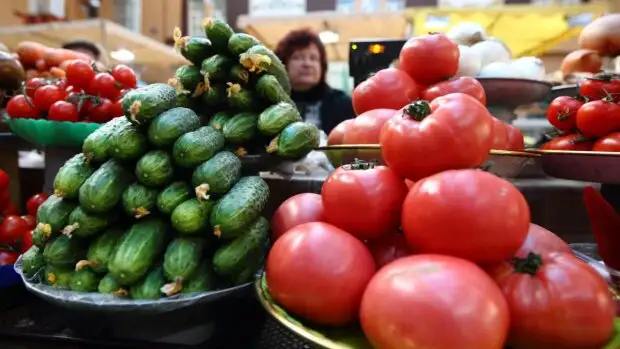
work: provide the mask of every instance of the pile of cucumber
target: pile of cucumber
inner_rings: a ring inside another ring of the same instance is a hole
[[[37,210],[37,228],[33,232],[34,246],[22,256],[22,266],[24,274],[56,287],[81,292],[96,292],[137,299],[156,299],[184,293],[206,292],[248,283],[262,266],[269,246],[269,222],[261,215],[269,196],[269,187],[259,176],[242,176],[241,149],[270,138],[267,150],[286,157],[300,157],[318,145],[319,132],[314,126],[300,121],[299,113],[289,98],[290,88],[286,72],[275,55],[250,36],[234,33],[226,23],[212,20],[206,24],[207,38],[177,38],[180,52],[195,64],[181,67],[170,83],[157,83],[129,92],[123,99],[125,117],[114,118],[85,139],[82,151],[66,162],[54,179],[54,194]]]

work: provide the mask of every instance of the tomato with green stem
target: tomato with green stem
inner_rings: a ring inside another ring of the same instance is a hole
[[[410,38],[404,45],[400,52],[399,59],[399,68],[405,72],[419,84],[427,86],[451,78],[456,74],[460,55],[458,45],[453,41],[443,34],[432,33],[432,34],[417,36]]]
[[[66,94],[65,90],[55,85],[46,85],[40,87],[35,91],[33,101],[35,106],[39,112],[48,112],[50,108],[55,102],[64,100],[66,98]]]
[[[88,114],[88,118],[91,122],[100,123],[104,123],[111,120],[113,117],[111,113],[113,104],[110,100],[105,98],[101,98],[98,104],[90,110]]]
[[[584,103],[579,109],[576,114],[576,124],[579,131],[584,137],[603,137],[612,132],[620,130],[620,106],[609,99],[603,99]]]
[[[35,97],[34,96],[34,93],[39,87],[44,86],[48,84],[47,80],[46,80],[42,78],[34,77],[36,78],[29,79],[24,85],[24,91],[27,96],[31,98]]]
[[[564,135],[551,139],[540,147],[541,150],[547,150],[570,151],[588,151],[592,150],[594,142],[590,139],[586,138],[579,134],[574,133],[570,134]]]
[[[121,95],[121,91],[122,87],[111,74],[107,73],[99,73],[95,75],[95,76],[89,86],[88,90],[89,94],[112,100],[118,99]]]
[[[567,96],[559,96],[552,101],[548,106],[546,116],[549,123],[558,129],[565,132],[572,131],[576,128],[577,124],[576,118],[578,109],[586,102],[583,98],[578,98]]]
[[[493,137],[493,118],[484,105],[473,97],[462,93],[454,93],[437,98],[431,102],[423,101],[415,101],[405,107],[388,120],[383,127],[380,138],[382,156],[387,165],[401,176],[415,181],[445,170],[476,167],[484,164],[492,147]]]
[[[402,178],[390,168],[385,166],[376,166],[371,162],[356,160],[353,164],[341,166],[328,176],[322,187],[321,194],[326,222],[346,231],[362,240],[376,238],[399,228],[401,207],[407,193],[407,188]]]
[[[88,88],[95,77],[96,73],[91,64],[83,60],[73,60],[67,65],[66,70],[66,77],[68,85],[73,86],[77,88],[84,89]]]
[[[55,121],[77,122],[81,119],[78,111],[76,105],[69,102],[63,100],[55,102],[50,108],[48,112],[48,120]]]
[[[606,98],[611,98],[615,103],[620,102],[620,79],[617,75],[604,73],[606,74],[598,74],[591,78],[586,79],[579,84],[579,92],[580,96],[585,98],[589,101],[599,100]]]
[[[112,69],[111,74],[116,80],[123,88],[136,88],[137,84],[137,78],[134,70],[127,66],[122,64],[118,64]]]
[[[8,102],[6,107],[6,111],[8,115],[12,118],[29,118],[34,119],[39,117],[39,112],[34,106],[32,100],[28,100],[25,96],[20,94],[12,97]]]
[[[595,269],[570,254],[557,252],[538,254],[530,252],[525,258],[515,258],[512,265],[506,264],[504,268],[495,270],[493,276],[507,300],[510,313],[510,329],[509,344],[516,349],[579,348],[603,348],[614,332],[613,324],[616,306],[606,282]]]

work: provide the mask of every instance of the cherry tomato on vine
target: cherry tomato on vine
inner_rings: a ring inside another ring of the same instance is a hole
[[[605,99],[588,102],[579,108],[576,115],[576,125],[581,134],[586,137],[602,137],[612,132],[620,130],[620,106],[613,102]]]
[[[620,152],[620,132],[615,132],[598,139],[594,144],[592,148],[593,151],[612,152]]]
[[[58,86],[54,85],[47,85],[38,88],[35,92],[33,101],[36,108],[41,112],[47,112],[50,108],[55,102],[64,100],[66,97],[66,92]]]
[[[11,244],[17,241],[22,237],[23,233],[29,230],[28,223],[19,216],[15,215],[9,215],[4,217],[3,221],[0,224],[0,244]]]
[[[119,98],[121,94],[121,86],[111,74],[107,73],[99,73],[95,75],[88,89],[89,94],[101,97],[110,99],[111,100],[115,100]]]
[[[80,104],[79,99],[77,104],[78,106],[78,112],[80,113],[80,117],[85,120],[89,116],[91,111],[99,104],[99,99],[98,97],[86,96],[81,96],[82,100]]]
[[[134,70],[127,66],[122,64],[119,64],[113,68],[111,74],[116,80],[123,88],[135,88],[137,85],[137,78]]]
[[[88,62],[81,60],[73,60],[67,65],[66,70],[66,75],[67,83],[72,86],[79,88],[84,89],[88,88],[95,77],[95,72],[92,66]]]
[[[540,147],[541,150],[557,150],[580,151],[587,151],[592,150],[593,145],[593,141],[585,138],[578,134],[570,134],[557,137],[552,139]]]
[[[122,98],[113,102],[111,106],[110,107],[109,112],[111,117],[119,117],[124,115],[124,113],[122,105]]]
[[[35,77],[27,81],[24,86],[26,95],[32,98],[34,97],[34,93],[39,87],[44,86],[48,84],[46,80],[42,78]]]
[[[610,96],[614,102],[620,102],[620,79],[616,76],[603,74],[584,80],[579,86],[579,92],[581,96],[591,101],[603,99]]]
[[[111,114],[113,103],[109,100],[105,98],[101,98],[98,104],[89,111],[88,116],[88,120],[92,122],[99,123],[104,123],[112,119],[113,117]]]
[[[549,104],[546,115],[550,124],[562,131],[573,131],[577,125],[576,117],[578,109],[584,104],[584,100],[583,100],[568,96],[560,96],[556,98]]]
[[[36,216],[28,214],[29,215],[24,215],[20,217],[28,224],[28,225],[30,229],[34,229],[35,228],[37,224],[36,220]]]
[[[9,202],[0,215],[1,216],[18,215],[20,214],[19,210],[16,205],[12,202]]]
[[[69,102],[63,100],[55,102],[50,108],[48,112],[48,120],[56,121],[77,122],[79,121],[80,117],[77,106]]]
[[[28,101],[24,95],[16,95],[11,98],[7,104],[6,110],[8,115],[12,118],[38,118],[39,114],[37,110],[33,105],[32,100]]]

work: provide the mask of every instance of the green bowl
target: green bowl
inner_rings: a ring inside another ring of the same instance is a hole
[[[5,118],[5,122],[14,133],[25,140],[39,146],[47,146],[66,147],[81,148],[86,137],[99,128],[102,124],[79,122],[62,122],[39,119],[11,118]]]
[[[274,301],[268,290],[265,273],[260,276],[255,283],[255,287],[259,301],[263,307],[277,323],[292,334],[297,336],[302,339],[313,347],[328,349],[372,349],[371,345],[358,325],[343,327],[333,327],[311,324],[307,322],[296,319]],[[608,344],[601,349],[620,349],[620,318],[616,318],[615,323],[616,334]]]

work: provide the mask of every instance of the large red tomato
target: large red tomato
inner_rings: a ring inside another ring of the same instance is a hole
[[[397,110],[391,109],[373,109],[365,112],[357,116],[347,128],[347,131],[344,136],[344,144],[378,144],[380,136],[381,130],[386,121],[392,117]]]
[[[515,259],[514,268],[509,267],[497,272],[494,276],[506,299],[510,310],[510,342],[515,349],[541,349],[554,348],[589,349],[602,348],[612,335],[616,306],[606,283],[593,268],[569,254],[553,252],[541,255],[532,253],[525,259]]]
[[[455,75],[458,69],[459,53],[458,45],[443,34],[430,34],[410,38],[404,45],[399,56],[399,68],[404,71],[418,83],[425,85],[429,85],[434,84],[452,77]]]
[[[566,242],[552,232],[538,225],[531,223],[529,229],[527,237],[515,255],[516,257],[525,258],[531,252],[539,254],[555,252],[560,252],[572,254],[572,250]]]
[[[517,151],[521,151],[525,149],[524,139],[523,135],[520,129],[515,126],[508,124],[505,125],[507,132],[508,136],[509,150]]]
[[[369,78],[358,85],[354,90],[352,94],[352,100],[354,111],[359,115],[369,110],[382,108],[393,109],[399,109],[419,97],[418,85],[403,71],[393,68],[388,68],[379,71]]]
[[[492,149],[501,150],[506,150],[510,148],[509,138],[508,134],[508,130],[505,123],[499,119],[493,118],[493,140]]]
[[[324,221],[324,213],[321,195],[312,193],[302,193],[289,198],[282,203],[275,212],[271,220],[272,240],[275,241],[287,231],[298,225],[311,222],[320,222]]]
[[[396,230],[399,226],[402,203],[407,193],[407,188],[402,178],[389,168],[384,166],[374,166],[369,163],[362,162],[343,166],[334,171],[324,182],[321,193],[326,221],[348,232],[361,239],[367,239],[376,238],[388,232]]]
[[[500,262],[511,258],[526,239],[530,222],[530,213],[526,200],[519,190],[511,183],[490,173],[479,170],[451,170],[418,181],[411,189],[403,205],[402,218],[402,228],[409,243],[414,251],[424,253],[436,253],[456,256],[481,263]]]
[[[467,94],[475,98],[484,105],[486,105],[486,94],[483,87],[477,79],[470,77],[459,77],[446,81],[440,82],[429,87],[422,92],[422,99],[430,101],[442,96],[453,93],[462,93]]]
[[[411,250],[404,235],[397,232],[390,232],[376,239],[369,240],[366,244],[374,259],[377,268],[380,268],[388,264],[397,259],[407,256],[411,254]]]
[[[465,168],[482,165],[486,161],[493,142],[493,118],[484,106],[471,96],[459,93],[455,93],[437,98],[429,104],[425,101],[416,101],[406,107],[385,123],[381,133],[380,142],[384,161],[395,171],[403,177],[413,180],[417,180],[445,170]]]
[[[376,270],[371,254],[362,242],[344,231],[327,223],[315,222],[300,225],[288,231],[275,242],[267,258],[266,275],[269,290],[276,302],[291,312],[316,323],[330,325],[342,325],[353,322],[358,318],[360,303],[365,289]]]
[[[611,97],[616,102],[620,102],[620,78],[617,76],[606,74],[597,74],[595,77],[587,79],[580,83],[579,88],[580,96],[586,98],[590,101],[604,99],[602,98]]]
[[[374,347],[384,349],[422,348],[427,349],[499,349],[503,347],[509,329],[509,316],[507,304],[498,287],[486,273],[473,263],[455,257],[429,254],[406,257],[395,261],[378,271],[369,284],[364,294],[360,314],[361,324],[364,332]]]
[[[576,127],[576,116],[579,109],[584,103],[583,99],[567,96],[559,96],[550,103],[547,109],[547,118],[550,124],[562,131],[568,132],[573,131]]]
[[[352,123],[355,119],[347,119],[338,124],[330,133],[328,137],[327,144],[330,145],[338,145],[343,144],[345,135],[348,128]]]

